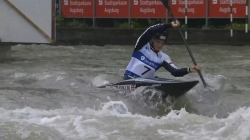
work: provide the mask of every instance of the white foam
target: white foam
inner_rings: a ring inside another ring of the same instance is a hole
[[[195,140],[202,139],[206,140],[214,139],[212,140],[235,139],[246,140],[250,138],[250,107],[241,108],[230,114],[227,118],[221,119],[214,117],[207,117],[188,113],[183,107],[180,111],[173,110],[168,114],[164,116],[155,118],[141,115],[139,114],[134,114],[130,113],[126,105],[120,101],[110,101],[103,104],[99,110],[90,109],[90,108],[83,110],[76,108],[69,108],[50,110],[40,110],[27,107],[22,109],[10,110],[0,109],[1,112],[0,117],[0,126],[11,127],[6,125],[11,122],[16,122],[17,127],[12,128],[12,130],[6,133],[12,133],[13,131],[23,139],[28,139],[32,133],[37,133],[44,132],[44,129],[52,129],[57,131],[66,139],[110,139],[114,137],[124,139],[129,139],[132,135],[134,139],[140,139],[142,136],[149,137],[154,134],[155,139],[180,139]],[[37,126],[37,130],[31,129],[35,124]]]
[[[97,76],[93,79],[92,84],[95,86],[101,86],[107,84],[109,84],[109,81],[105,80],[107,76],[108,75],[99,75]]]
[[[14,74],[14,77],[17,78],[25,77],[27,75],[24,73],[18,73],[18,72]]]
[[[25,77],[30,78],[34,78],[39,80],[43,80],[51,78],[55,78],[57,82],[58,81],[64,79],[64,75],[67,73],[63,72],[43,72],[30,74],[19,72],[15,72],[14,74],[14,78],[23,78]]]

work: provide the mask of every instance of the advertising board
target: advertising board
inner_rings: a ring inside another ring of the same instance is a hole
[[[160,0],[131,0],[131,4],[130,2],[131,7],[130,12],[131,18],[165,18],[166,16],[166,9]]]
[[[129,16],[129,11],[128,13],[129,5],[129,0],[96,0],[96,17],[99,18],[128,18]]]
[[[61,3],[61,11],[63,16],[69,18],[92,18],[94,14],[93,13],[93,0],[62,0]]]

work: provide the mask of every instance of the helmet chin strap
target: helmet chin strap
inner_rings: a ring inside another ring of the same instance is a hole
[[[156,53],[160,52],[156,50],[155,49],[153,44],[153,40],[152,42],[151,40],[150,45],[151,50],[152,50]]]

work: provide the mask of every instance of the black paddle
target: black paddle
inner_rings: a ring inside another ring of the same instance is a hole
[[[181,35],[186,47],[188,51],[195,66],[197,65],[197,64],[191,52],[191,51],[188,46],[183,35],[179,26],[178,25],[178,29]],[[176,20],[176,19],[173,14],[172,10],[169,3],[169,0],[161,0],[161,1],[166,8],[167,8],[169,13],[171,13],[171,15],[175,22]],[[207,85],[199,69],[198,71],[199,75],[205,87],[207,87]]]

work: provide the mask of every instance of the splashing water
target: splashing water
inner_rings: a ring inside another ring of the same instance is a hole
[[[163,100],[159,98],[161,93],[155,90],[142,87],[130,92],[116,90],[96,88],[96,85],[101,85],[116,82],[121,80],[126,66],[130,58],[133,47],[115,46],[110,46],[102,47],[81,45],[72,47],[39,45],[30,45],[24,46],[20,45],[13,48],[12,60],[1,65],[1,70],[0,75],[1,79],[0,102],[0,139],[17,140],[21,139],[52,140],[91,140],[95,139],[100,140],[136,140],[140,139],[151,140],[163,140],[167,139],[176,140],[182,139],[191,140],[246,140],[250,139],[249,128],[250,124],[249,93],[249,49],[242,47],[215,47],[216,51],[207,51],[212,46],[202,47],[198,46],[193,49],[199,64],[203,65],[206,69],[202,72],[206,82],[211,86],[205,89],[201,82],[182,97],[175,99],[167,98]],[[171,46],[167,51],[177,66],[185,66],[191,63],[184,46]],[[176,78],[183,80],[195,79],[200,80],[199,74],[191,74],[181,78]],[[163,69],[160,77],[169,77]]]
[[[125,104],[120,101],[110,101],[103,104],[100,110],[94,110],[89,108],[82,110],[75,108],[69,108],[50,110],[40,110],[27,107],[22,109],[10,110],[1,109],[0,122],[2,132],[4,132],[0,137],[5,138],[11,134],[15,135],[16,139],[30,139],[34,138],[39,139],[105,139],[150,139],[185,139],[189,140],[198,139],[206,140],[213,139],[238,139],[245,140],[250,138],[250,107],[243,107],[230,114],[227,118],[219,119],[215,117],[211,118],[203,116],[188,113],[183,107],[181,110],[173,110],[165,116],[154,118],[145,116],[138,114],[134,114],[130,113]],[[41,135],[41,133],[45,133],[45,135]]]

